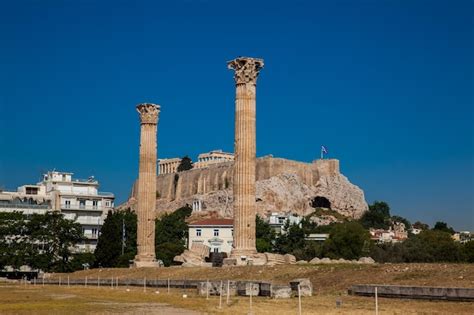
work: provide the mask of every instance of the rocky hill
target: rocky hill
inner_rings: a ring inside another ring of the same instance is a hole
[[[313,212],[315,207],[322,208],[329,208],[348,218],[359,218],[368,208],[363,191],[339,172],[339,160],[317,160],[312,163],[306,163],[278,158],[270,157],[257,158],[256,183],[256,193],[257,211],[261,216],[266,216],[273,212],[298,214],[305,215]],[[232,180],[232,162],[228,162],[210,166],[206,168],[194,169],[178,173],[158,175],[157,180],[157,214],[173,211],[187,204],[194,205],[195,211],[194,216],[201,217],[211,216],[232,217],[233,213]],[[125,206],[135,207],[136,184],[132,190],[131,197]],[[326,224],[336,219],[329,214],[320,216],[320,222]]]

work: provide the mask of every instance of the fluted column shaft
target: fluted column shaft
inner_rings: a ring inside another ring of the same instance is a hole
[[[263,66],[263,60],[251,58],[237,58],[229,63],[229,68],[234,69],[235,73],[234,77],[236,82],[235,121],[235,144],[234,152],[235,156],[234,167],[233,193],[234,199],[234,228],[233,247],[231,255],[235,257],[240,256],[247,256],[256,253],[255,221],[256,211],[255,197],[256,193],[255,183],[256,169],[256,81],[259,71]]]
[[[157,170],[156,166],[157,160],[157,126],[160,106],[152,104],[140,104],[136,107],[140,115],[141,122],[140,145],[140,154],[138,184],[138,192],[137,197],[138,201],[137,208],[137,254],[135,258],[135,265],[139,267],[142,266],[151,266],[156,261],[155,256],[155,220],[156,198],[156,182]]]

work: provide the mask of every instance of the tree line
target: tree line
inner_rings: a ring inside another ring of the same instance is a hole
[[[371,240],[368,229],[372,228],[387,229],[395,222],[401,222],[405,224],[406,229],[410,229],[412,225],[408,220],[399,216],[391,216],[389,204],[377,201],[369,206],[369,210],[358,220],[351,221],[347,219],[342,222],[323,226],[319,226],[311,220],[311,215],[304,217],[300,224],[286,224],[283,229],[285,233],[277,236],[268,223],[257,216],[256,221],[257,251],[262,252],[271,252],[283,254],[292,254],[299,260],[310,260],[315,257],[337,259],[342,258],[350,260],[365,256],[369,256],[378,262],[392,262],[397,263],[408,262],[465,262],[474,263],[474,240],[461,244],[453,239],[454,230],[444,222],[437,222],[431,230],[427,224],[419,222],[414,223],[413,227],[423,229],[418,235],[408,233],[408,239],[399,243],[393,243],[379,244]],[[311,233],[329,233],[329,238],[323,242],[317,242],[305,239]]]
[[[57,272],[67,272],[83,268],[82,264],[86,263],[91,260],[94,254],[73,254],[72,247],[83,240],[82,231],[80,224],[64,219],[63,215],[58,212],[48,212],[45,214],[38,214],[26,215],[20,212],[12,212],[10,213],[0,213],[0,270],[7,266],[11,266],[17,269],[24,265],[29,266],[34,269]]]
[[[474,240],[463,244],[454,241],[452,237],[454,230],[443,222],[437,222],[431,230],[427,224],[419,222],[414,223],[413,227],[424,229],[417,235],[410,234],[407,240],[399,243],[378,244],[370,239],[369,228],[387,228],[394,222],[403,222],[408,229],[411,225],[407,219],[390,215],[390,207],[384,202],[374,202],[360,220],[343,220],[343,222],[320,226],[311,220],[311,215],[304,217],[299,224],[285,224],[283,234],[277,234],[270,225],[257,215],[256,220],[256,244],[258,252],[268,252],[293,255],[299,260],[310,260],[315,257],[354,259],[369,255],[378,262],[467,262],[474,263]],[[66,219],[59,212],[49,212],[43,215],[36,214],[26,215],[18,212],[8,213],[0,213],[0,269],[8,265],[18,268],[23,265],[49,272],[67,272],[81,269],[85,266],[98,267],[128,267],[137,253],[136,242],[137,216],[130,209],[123,211],[109,211],[102,227],[95,253],[77,253],[73,251],[74,245],[83,241],[81,225]],[[186,206],[156,219],[155,240],[156,257],[168,266],[173,264],[173,258],[185,250],[188,237],[188,225],[185,220],[192,214],[192,208]],[[308,240],[307,236],[314,233],[329,233],[328,239],[323,242]]]

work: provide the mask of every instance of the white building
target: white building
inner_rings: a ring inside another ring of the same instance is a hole
[[[73,173],[51,171],[43,176],[43,180],[36,185],[25,185],[18,188],[17,192],[0,192],[0,211],[20,211],[27,214],[37,213],[43,214],[47,211],[61,211],[66,219],[72,220],[80,224],[85,238],[81,244],[76,244],[76,250],[82,252],[88,251],[91,252],[95,250],[102,225],[108,211],[113,209],[115,196],[111,193],[98,192],[99,182],[92,177],[86,180],[74,179],[72,177]]]
[[[274,229],[277,234],[285,234],[284,226],[285,226],[287,222],[291,225],[293,224],[300,225],[302,220],[302,217],[294,215],[283,214],[277,213],[272,213],[268,218],[269,225]]]
[[[44,214],[52,209],[52,203],[51,196],[46,194],[45,187],[40,185],[26,185],[18,187],[17,191],[0,191],[0,212],[12,212],[17,211],[28,215],[33,214]]]
[[[233,219],[204,219],[206,220],[199,221],[189,225],[189,232],[188,247],[190,250],[193,243],[198,243],[206,245],[210,247],[210,251],[215,253],[224,252],[229,255],[231,251],[233,242]]]

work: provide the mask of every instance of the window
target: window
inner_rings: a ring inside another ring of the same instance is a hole
[[[70,200],[65,200],[65,208],[70,208],[71,202]]]
[[[106,206],[109,207],[110,207],[110,201],[107,200],[106,202]]]
[[[213,251],[214,253],[218,253],[219,252],[219,248],[214,248]]]
[[[98,201],[97,200],[93,200],[93,208],[96,209],[97,209],[98,205]]]
[[[93,236],[97,236],[98,233],[98,229],[96,228],[92,228],[92,234]]]
[[[219,229],[214,229],[214,235],[215,237],[219,236]]]
[[[196,229],[196,236],[201,236],[202,230],[200,229]]]
[[[37,195],[38,193],[38,188],[36,187],[26,187],[26,194],[31,195]]]
[[[79,200],[79,207],[80,209],[84,209],[85,208],[85,204],[86,204],[85,200]]]

